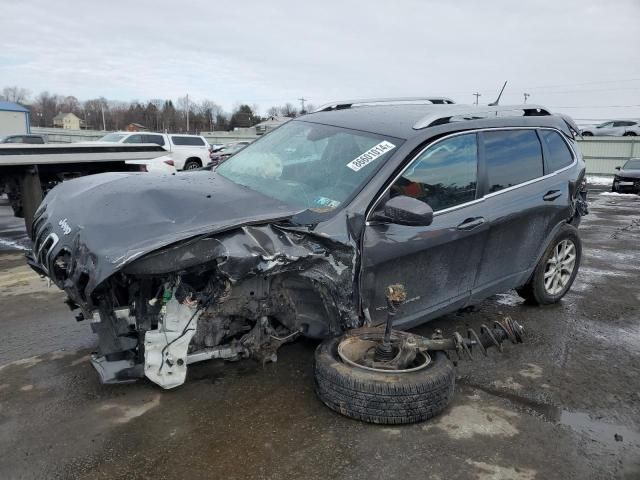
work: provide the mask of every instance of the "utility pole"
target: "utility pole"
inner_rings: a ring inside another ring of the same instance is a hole
[[[187,93],[186,95],[186,125],[187,133],[189,133],[189,97]]]
[[[530,94],[526,93],[522,94],[524,95],[524,104],[528,103],[527,102],[528,97],[530,97]]]
[[[302,97],[298,99],[301,103],[301,114],[305,112],[305,101],[308,100],[303,97]]]
[[[101,109],[103,125],[103,131],[106,131],[106,125],[104,111],[104,104],[101,104]]]
[[[471,95],[475,96],[475,100],[474,104],[477,105],[479,104],[479,98],[481,95],[481,94],[477,92]]]

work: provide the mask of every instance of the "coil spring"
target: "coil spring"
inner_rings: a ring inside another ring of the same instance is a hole
[[[490,342],[489,347],[494,346],[501,352],[503,352],[503,342],[508,339],[515,344],[522,343],[523,328],[509,317],[505,317],[504,322],[493,321],[493,332],[485,323],[480,326],[480,337],[472,327],[467,330],[467,337],[466,341],[458,332],[453,333],[456,340],[456,352],[459,359],[462,359],[461,351],[469,360],[474,360],[472,349],[477,346],[484,356],[488,356],[487,349],[483,344],[480,338],[483,334]],[[494,334],[495,330],[503,333],[504,338],[497,338]]]

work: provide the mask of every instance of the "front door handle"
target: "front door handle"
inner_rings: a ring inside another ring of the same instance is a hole
[[[458,230],[471,230],[480,226],[486,222],[485,217],[473,217],[465,219],[461,224],[460,223],[457,227]]]
[[[562,192],[559,190],[550,190],[543,196],[543,200],[546,201],[553,201],[562,196]]]

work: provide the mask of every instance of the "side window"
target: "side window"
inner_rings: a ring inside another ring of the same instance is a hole
[[[534,130],[513,130],[511,131],[501,131],[487,132],[483,133],[484,139],[485,157],[489,189],[491,193],[534,179],[543,175],[543,161],[541,147],[537,134]]]
[[[132,135],[125,139],[123,143],[129,144],[136,143],[144,143],[143,140],[143,135],[137,134],[136,135]]]
[[[539,133],[546,147],[547,156],[546,163],[547,173],[551,173],[573,163],[573,156],[569,148],[558,132],[547,130],[540,130]]]
[[[153,143],[161,146],[165,145],[164,137],[161,135],[145,135],[145,138],[144,143]]]
[[[204,146],[205,144],[202,138],[193,136],[192,137],[184,136],[172,136],[171,139],[174,145],[181,146]]]
[[[449,208],[475,199],[477,179],[477,145],[476,134],[465,134],[441,141],[430,147],[419,155],[409,166],[398,180],[391,187],[391,196],[403,195],[413,197],[428,203],[434,211]]]

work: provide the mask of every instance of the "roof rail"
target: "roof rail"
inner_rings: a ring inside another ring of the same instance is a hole
[[[314,110],[312,113],[350,108],[355,105],[360,105],[379,104],[383,103],[388,104],[395,104],[415,102],[435,104],[456,104],[452,99],[445,97],[396,97],[394,98],[382,98],[360,99],[348,100],[332,102],[326,104]]]
[[[457,105],[446,106],[441,112],[434,111],[422,118],[414,124],[413,129],[417,130],[437,125],[449,123],[457,121],[482,119],[491,117],[518,116],[546,116],[551,115],[550,111],[544,107],[537,105],[528,104],[516,105],[490,106]]]

